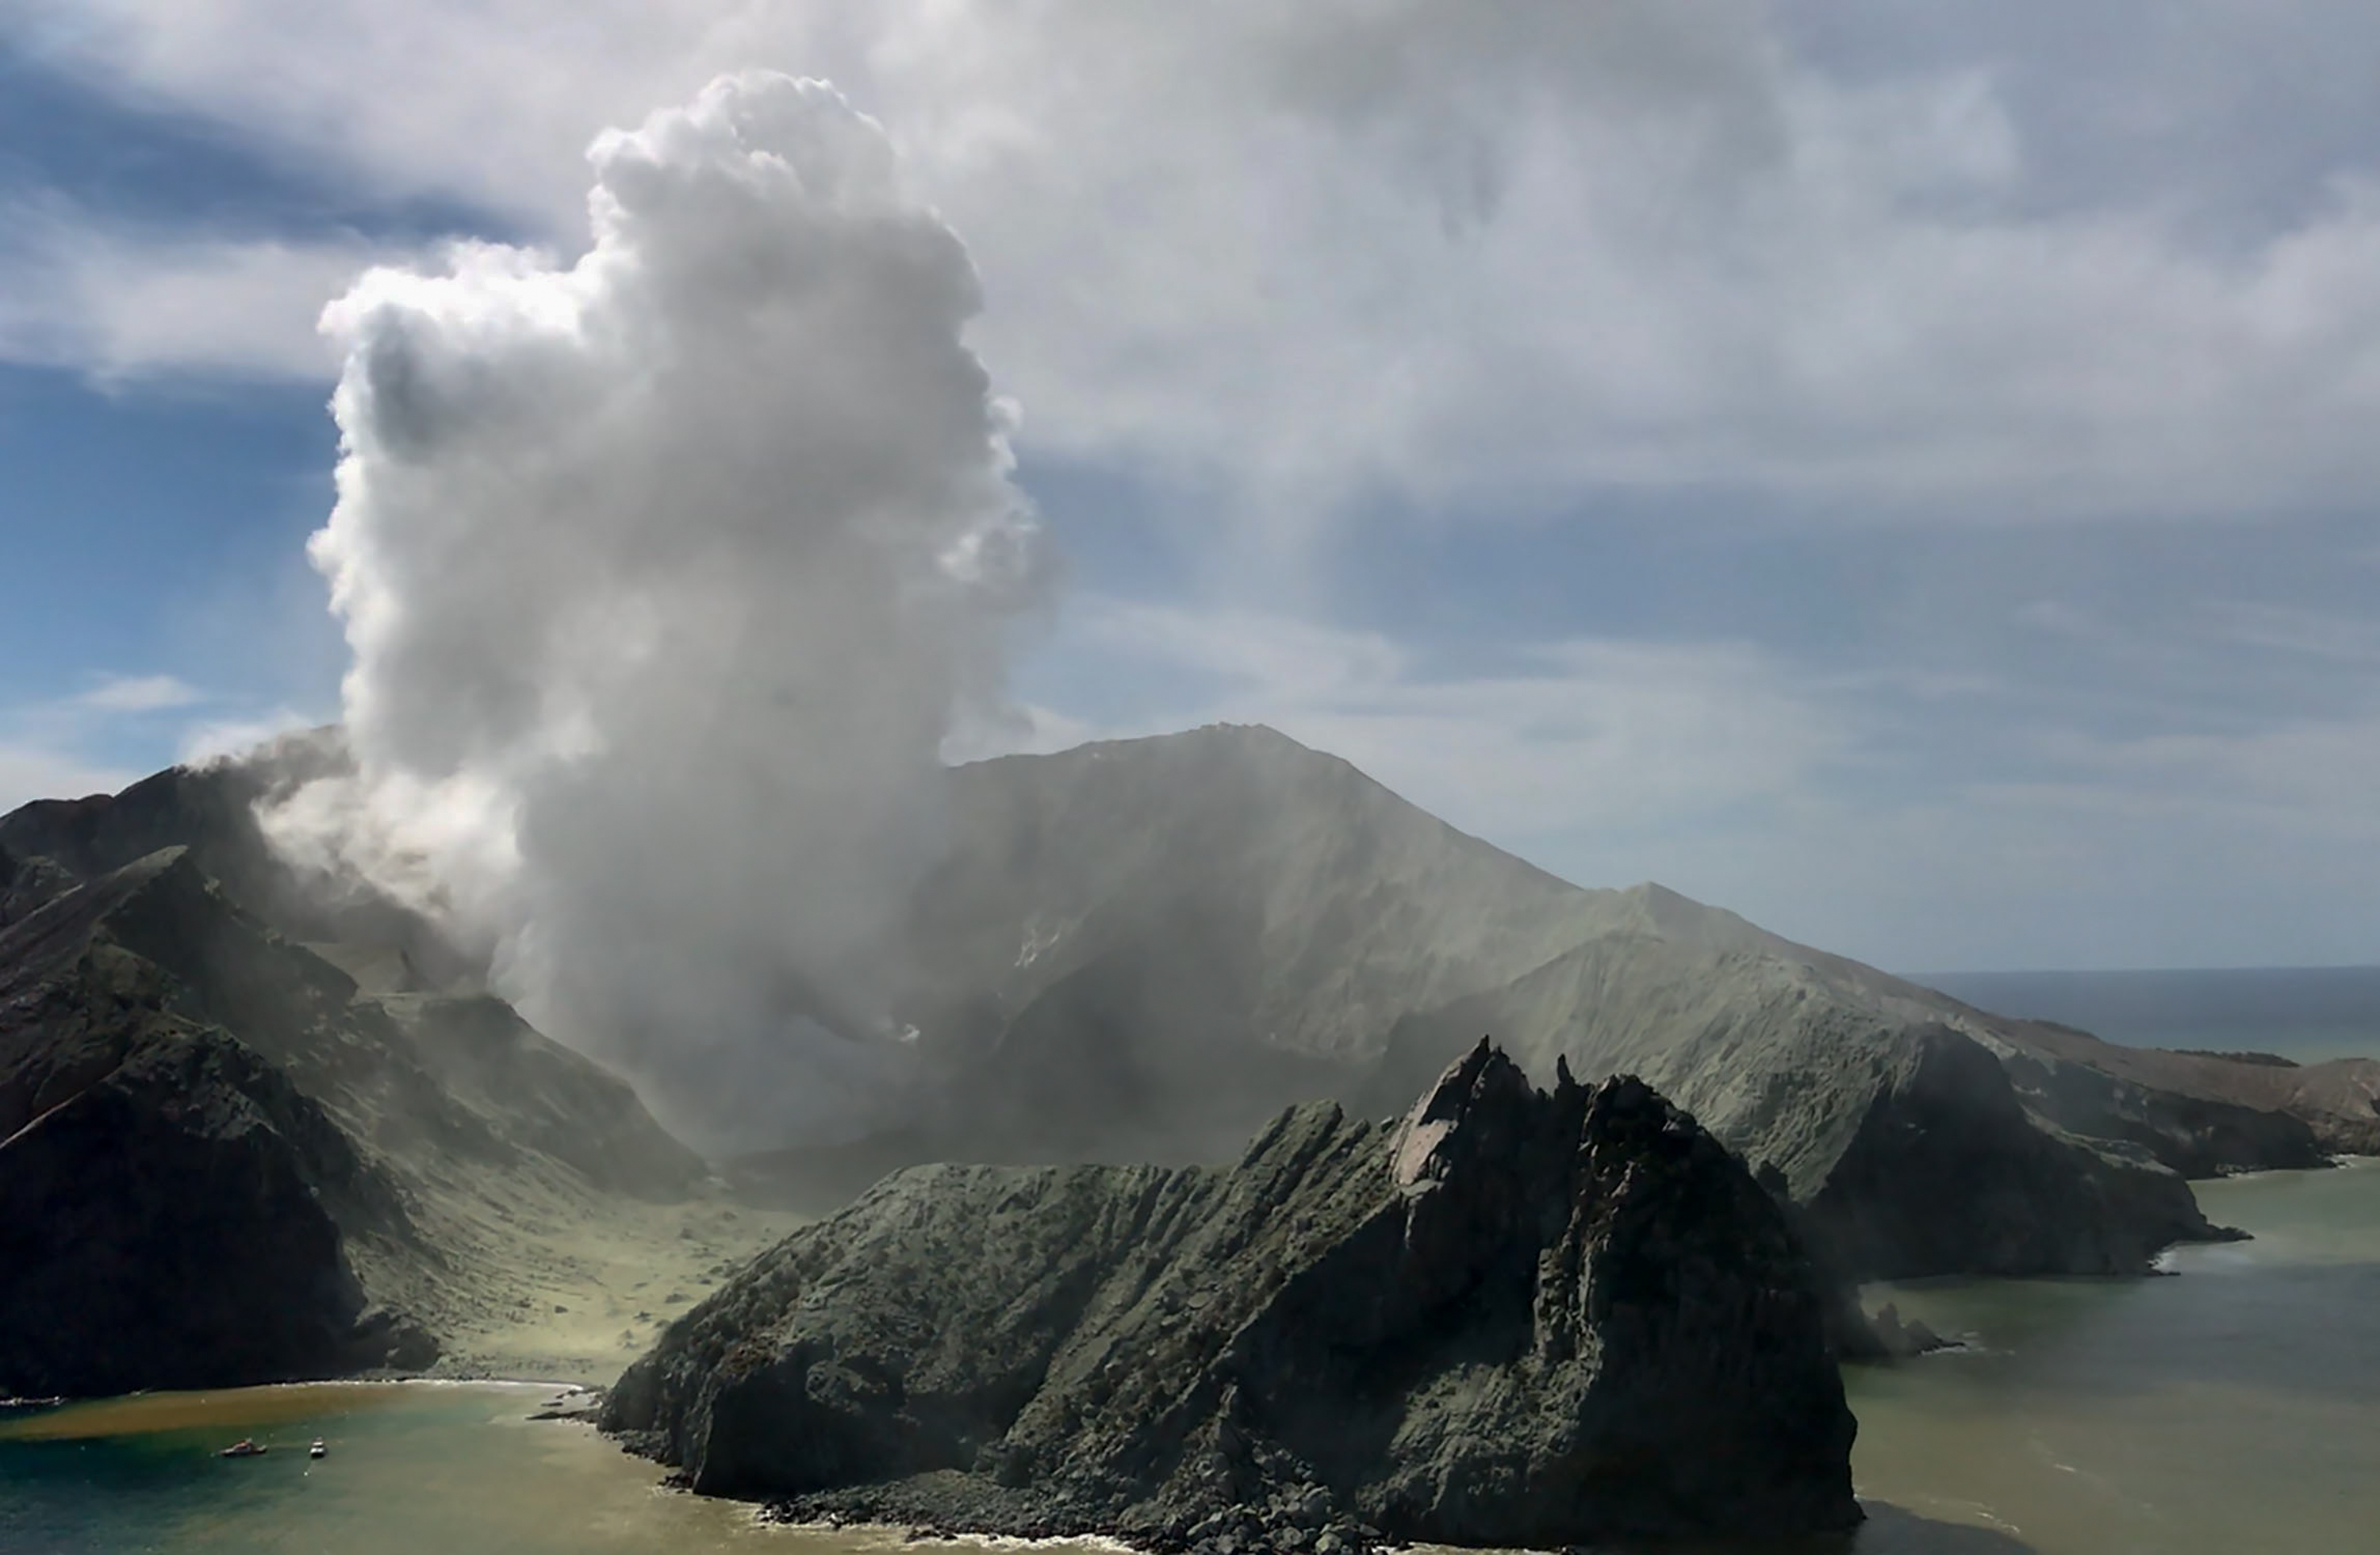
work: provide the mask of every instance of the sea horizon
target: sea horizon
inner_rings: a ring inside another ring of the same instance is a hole
[[[1907,979],[2005,1017],[2056,1022],[2119,1044],[2206,1051],[2257,1051],[2306,1062],[2353,1056],[2380,1057],[2380,966],[2304,967],[2162,968],[2110,971],[2040,970],[1904,975]]]

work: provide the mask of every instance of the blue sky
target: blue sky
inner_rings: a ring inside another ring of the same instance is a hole
[[[1797,937],[1898,969],[2353,963],[2380,958],[2380,115],[2368,99],[2380,27],[2345,6],[2005,6],[1960,19],[1877,5],[1718,5],[1686,24],[1658,7],[1330,2],[1293,24],[1227,6],[1199,32],[1159,7],[884,6],[867,25],[823,5],[311,7],[0,3],[0,511],[13,598],[0,616],[0,803],[111,784],[274,725],[334,717],[345,649],[302,549],[332,503],[331,360],[311,319],[369,261],[431,263],[442,237],[583,245],[584,143],[728,69],[755,64],[831,76],[880,118],[977,258],[986,300],[976,341],[997,384],[1023,403],[1019,474],[1067,562],[1061,601],[1019,643],[1012,678],[1040,747],[1220,719],[1263,720],[1350,759],[1437,813],[1585,884],[1656,879]]]

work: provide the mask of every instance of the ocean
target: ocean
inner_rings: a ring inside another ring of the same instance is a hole
[[[1870,1522],[1848,1541],[1731,1547],[1720,1555],[2374,1555],[2380,1540],[2380,1160],[2329,1171],[2268,1173],[2197,1185],[2210,1217],[2254,1233],[2249,1242],[2177,1250],[2168,1279],[1918,1282],[1870,1290],[1960,1341],[1959,1348],[1891,1367],[1847,1368],[1846,1387],[1861,1425],[1853,1471]],[[286,1551],[344,1555],[871,1554],[901,1546],[901,1531],[794,1530],[757,1525],[747,1509],[660,1488],[659,1473],[577,1424],[528,1421],[552,1387],[419,1383],[312,1385],[81,1403],[0,1419],[0,1550],[9,1555],[115,1555],[130,1551]],[[2335,1051],[2379,1051],[2380,972],[2020,975],[1929,980],[1973,1002],[2094,1028],[2113,1039],[2317,1056]],[[225,1462],[213,1450],[244,1434],[271,1443],[266,1458]],[[2273,995],[2265,1014],[2240,1002],[2250,986]],[[320,1435],[331,1456],[310,1463],[303,1445]]]
[[[2260,1051],[2311,1063],[2343,1056],[2380,1057],[2380,966],[2093,972],[1999,972],[1912,975],[1909,979],[2004,1016],[2052,1020],[2121,1044],[2227,1051]]]

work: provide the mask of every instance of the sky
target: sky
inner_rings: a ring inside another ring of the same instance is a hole
[[[95,790],[338,713],[348,650],[305,546],[332,512],[339,348],[316,322],[370,264],[436,268],[456,240],[533,246],[562,265],[588,248],[589,145],[741,69],[824,78],[883,128],[907,187],[965,244],[982,294],[965,338],[1015,415],[1014,476],[1061,561],[1061,587],[1008,627],[1010,719],[959,732],[954,757],[1228,722],[1264,722],[1348,759],[1446,820],[1585,885],[1655,880],[1792,937],[1897,970],[2364,964],[2380,953],[2380,11],[2341,2],[2115,0],[2095,6],[1540,0],[417,0],[407,7],[295,0],[0,0],[0,803]]]

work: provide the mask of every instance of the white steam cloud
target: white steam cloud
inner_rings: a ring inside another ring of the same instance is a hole
[[[633,1073],[667,1118],[705,1146],[771,1143],[861,1124],[871,1089],[897,1072],[900,1044],[881,1041],[890,928],[939,847],[940,747],[955,722],[998,706],[1004,629],[1039,592],[1039,532],[1011,478],[1010,412],[962,336],[980,300],[967,252],[940,219],[904,194],[888,139],[824,83],[751,72],[716,80],[694,101],[593,144],[592,248],[566,268],[541,253],[480,244],[454,249],[445,274],[375,269],[323,315],[346,363],[332,406],[344,438],[334,512],[311,544],[354,655],[343,693],[354,774],[312,784],[268,819],[285,851],[320,868],[360,871],[492,953],[499,984],[549,1030]]]

